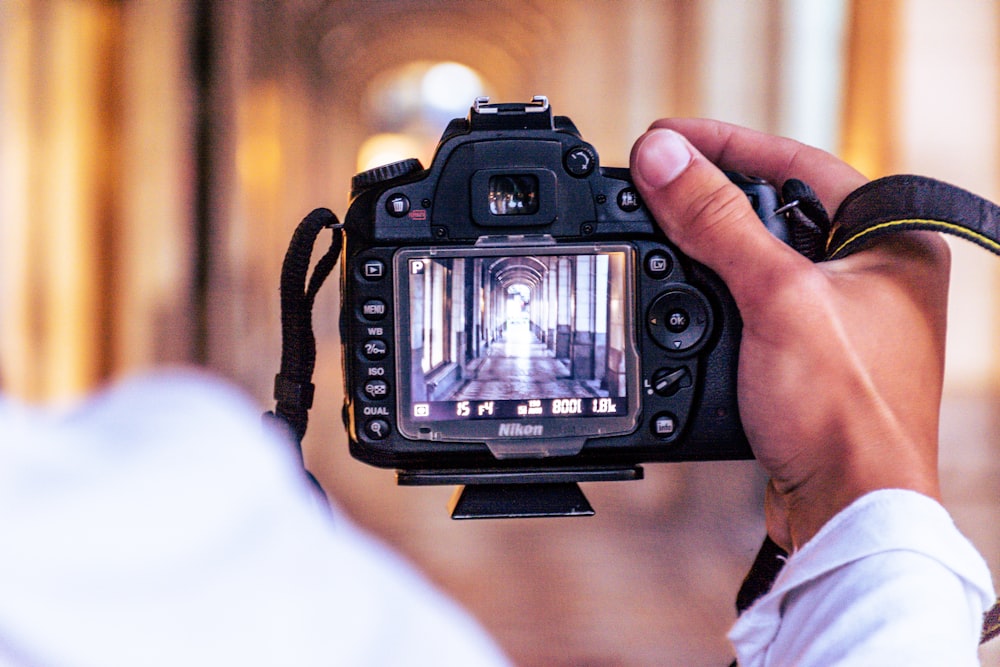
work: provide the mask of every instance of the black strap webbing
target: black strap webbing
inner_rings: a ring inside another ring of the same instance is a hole
[[[286,427],[296,446],[298,455],[302,458],[301,443],[308,425],[308,411],[312,406],[314,390],[312,379],[316,358],[316,346],[312,323],[312,309],[317,292],[336,264],[342,248],[343,238],[337,218],[331,211],[321,208],[313,211],[303,219],[295,231],[283,261],[280,284],[282,345],[280,372],[275,376],[274,395],[276,402],[274,411],[265,413],[263,418]],[[309,271],[315,242],[321,231],[328,228],[333,230],[330,247],[314,268],[311,275]],[[306,471],[310,480],[320,489],[318,482]]]
[[[792,240],[809,233],[796,234],[796,228],[830,229],[824,252],[816,252],[814,244],[807,241],[795,245],[800,252],[814,260],[832,260],[842,258],[887,235],[910,230],[937,231],[965,238],[1000,256],[1000,206],[961,188],[930,178],[912,175],[896,175],[874,180],[851,193],[840,206],[831,226],[821,206],[810,205],[818,201],[807,186],[798,181],[789,181],[783,190],[784,200],[793,202],[785,207],[792,229]],[[738,594],[738,611],[742,612],[755,600],[769,590],[784,563],[787,554],[767,538]],[[997,603],[985,616],[981,644],[1000,635],[1000,598]]]
[[[907,230],[927,230],[947,233],[972,241],[996,254],[1000,254],[1000,206],[955,186],[926,177],[910,175],[895,175],[875,180],[856,190],[844,200],[836,214],[826,250],[826,259],[835,259],[848,255],[866,243],[885,235]]]

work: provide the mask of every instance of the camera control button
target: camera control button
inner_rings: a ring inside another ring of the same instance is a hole
[[[372,321],[380,321],[387,315],[387,306],[385,302],[379,299],[368,299],[362,306],[362,317],[367,320]]]
[[[392,195],[386,200],[385,207],[387,212],[393,217],[401,218],[405,216],[409,213],[411,206],[409,198],[402,194],[397,194]]]
[[[650,334],[660,346],[670,351],[681,354],[690,354],[697,350],[707,339],[711,324],[711,312],[705,297],[698,292],[686,286],[678,285],[657,297],[647,311],[647,327]]]
[[[620,191],[617,196],[617,202],[620,209],[627,213],[635,212],[641,207],[641,200],[635,188],[631,187],[627,187]]]
[[[678,369],[672,368],[663,368],[654,372],[652,378],[652,388],[657,394],[667,397],[675,395],[680,389],[690,387],[692,384],[691,376],[687,368],[683,367]]]
[[[576,177],[586,177],[593,171],[597,161],[596,155],[592,149],[584,146],[578,146],[569,150],[564,157],[564,164],[567,172]]]
[[[385,439],[390,434],[390,425],[386,420],[380,419],[373,419],[366,422],[364,426],[365,433],[370,439],[377,440]]]
[[[690,315],[682,308],[675,308],[666,313],[664,324],[669,331],[676,334],[682,333],[687,330],[691,322]]]
[[[673,263],[669,255],[661,251],[658,250],[647,253],[644,264],[647,275],[654,279],[661,279],[667,276],[671,272]]]
[[[368,398],[377,400],[387,398],[389,391],[389,386],[387,382],[383,380],[376,379],[366,382],[363,389],[364,393]]]
[[[383,359],[388,355],[388,348],[386,342],[380,339],[370,339],[364,343],[362,350],[365,358],[369,360],[376,361]]]
[[[375,281],[380,280],[385,276],[386,268],[383,261],[376,259],[371,259],[363,262],[362,269],[362,274],[364,278],[370,281]]]
[[[677,436],[678,429],[678,425],[676,417],[669,413],[663,412],[654,416],[650,426],[653,435],[663,440],[670,440]]]

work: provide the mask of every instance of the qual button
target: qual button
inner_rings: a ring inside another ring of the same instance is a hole
[[[373,419],[366,422],[364,429],[368,437],[374,440],[381,440],[386,438],[390,433],[390,425],[386,420],[380,419]]]

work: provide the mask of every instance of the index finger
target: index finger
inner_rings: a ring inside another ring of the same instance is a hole
[[[650,127],[674,130],[683,135],[703,154],[720,168],[762,178],[780,188],[787,179],[796,178],[809,184],[832,215],[847,195],[868,181],[865,176],[832,154],[788,138],[779,137],[719,121],[689,118],[670,118],[657,121]]]

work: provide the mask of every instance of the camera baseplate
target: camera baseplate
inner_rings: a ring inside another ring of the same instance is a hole
[[[622,481],[641,480],[644,474],[641,466],[600,468],[493,471],[397,471],[397,483],[402,486],[458,485],[449,507],[452,519],[535,518],[589,516],[595,513],[579,485],[580,482]]]

